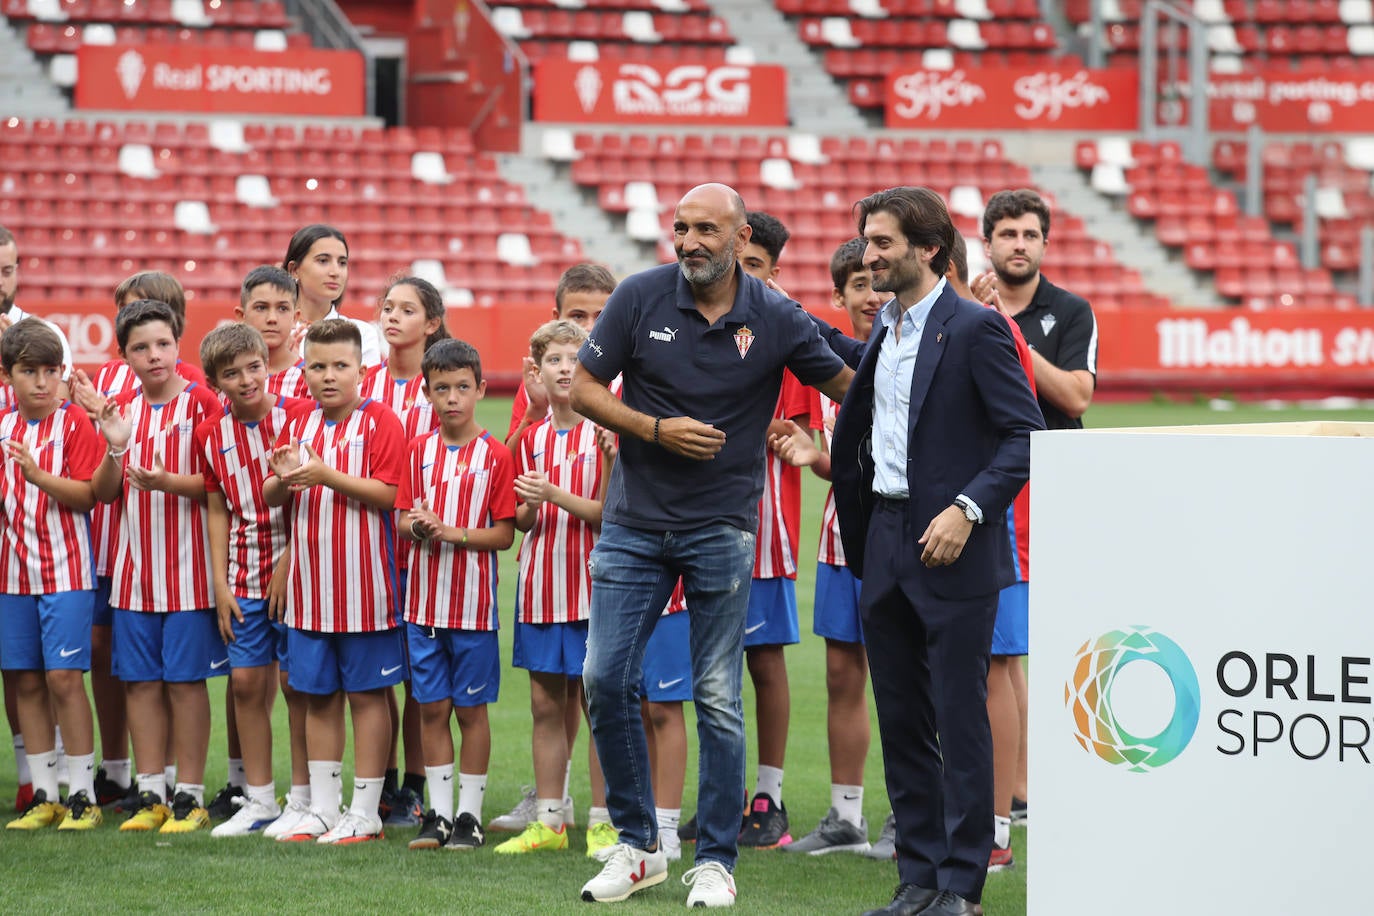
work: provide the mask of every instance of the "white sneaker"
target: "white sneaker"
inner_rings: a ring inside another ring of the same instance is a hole
[[[637,891],[659,884],[667,878],[667,860],[662,850],[647,852],[622,843],[615,845],[600,873],[584,885],[581,894],[582,900],[590,902],[616,902],[624,900]]]
[[[313,806],[302,815],[289,833],[283,833],[275,838],[280,842],[308,842],[316,840],[331,830],[340,818],[336,813],[326,812]]]
[[[334,827],[318,837],[317,843],[329,845],[342,845],[384,839],[382,820],[374,815],[357,814],[350,809],[340,817]]]
[[[521,833],[527,825],[537,818],[535,789],[528,786],[522,786],[522,799],[509,813],[494,818],[488,825],[488,831]]]
[[[736,899],[736,887],[732,875],[719,862],[709,861],[688,870],[682,877],[682,882],[692,888],[686,902],[687,908],[704,908],[733,907]]]
[[[246,798],[234,814],[226,821],[213,828],[210,834],[214,837],[230,837],[251,835],[273,825],[283,815],[281,810],[274,801],[270,807],[262,802]]]
[[[668,862],[676,862],[682,858],[682,841],[676,830],[661,829],[658,836],[659,844]]]
[[[263,836],[273,839],[291,835],[299,824],[301,819],[309,813],[310,807],[308,803],[302,803],[288,797],[287,803],[280,816],[263,830]]]

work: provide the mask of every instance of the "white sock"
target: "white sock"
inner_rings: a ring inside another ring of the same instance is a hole
[[[138,774],[136,778],[139,795],[148,792],[154,793],[160,803],[165,803],[167,795],[166,790],[167,784],[165,774],[161,772],[150,774]]]
[[[84,755],[68,755],[69,781],[69,792],[73,795],[79,792],[85,792],[89,801],[95,802],[94,778],[95,772],[94,753]]]
[[[372,820],[378,820],[378,812],[385,777],[365,778],[355,777],[355,782],[350,810],[352,814]]]
[[[289,790],[288,801],[293,802],[300,806],[309,807],[311,803],[311,788],[308,783],[303,785],[299,785],[293,784]]]
[[[994,815],[994,841],[996,846],[1004,848],[1010,844],[1010,835],[1011,819],[1007,817],[998,816]]]
[[[31,771],[25,748],[25,743],[22,735],[14,735],[13,740],[13,746],[16,763],[18,783],[22,785],[32,783]]]
[[[131,779],[131,760],[127,759],[107,759],[102,762],[102,767],[105,771],[106,778],[125,789],[129,787]]]
[[[570,759],[565,767],[565,776],[562,793],[562,798],[566,799],[570,797],[570,784],[572,764]]]
[[[336,817],[341,806],[342,787],[341,770],[341,761],[321,761],[309,760],[311,807],[331,818]],[[377,816],[374,808],[373,817]]]
[[[59,758],[65,756],[65,747],[62,736],[60,726],[55,726],[54,731],[54,736],[55,742],[54,746],[55,752]]]
[[[775,804],[781,805],[782,795],[783,769],[759,764],[755,791],[754,795],[764,794],[770,797]]]
[[[43,753],[29,754],[28,758],[31,770],[31,780],[35,794],[43,792],[46,800],[50,802],[58,802],[59,794],[55,750]]]
[[[450,823],[454,821],[454,790],[453,781],[455,765],[451,763],[447,765],[434,767],[425,766],[425,772],[430,798],[431,809]]]
[[[270,781],[264,786],[245,785],[245,793],[249,800],[257,802],[270,810],[278,810],[275,793],[275,783]]]
[[[538,820],[546,826],[556,831],[563,827],[564,823],[563,812],[563,800],[556,798],[536,798],[536,810]]]
[[[655,807],[655,814],[660,833],[671,831],[671,832],[676,833],[680,825],[681,815],[681,809],[668,809]]]
[[[176,765],[164,766],[164,773],[165,785],[172,786],[176,785],[177,769]]]
[[[228,785],[244,789],[247,785],[246,775],[241,758],[229,758],[228,763]]]
[[[840,818],[856,827],[860,826],[862,815],[863,786],[837,784],[831,783],[831,805],[836,811]]]
[[[173,798],[177,794],[184,792],[192,796],[198,807],[204,806],[204,786],[201,784],[192,784],[174,783]]]
[[[609,812],[607,807],[590,807],[588,814],[588,826],[589,828],[598,824],[606,823],[607,824],[611,823]]]
[[[457,810],[459,814],[466,813],[472,814],[479,824],[482,820],[482,808],[487,781],[487,774],[467,774],[459,772],[458,776],[459,788]]]

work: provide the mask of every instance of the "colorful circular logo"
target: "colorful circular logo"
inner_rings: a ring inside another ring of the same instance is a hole
[[[1065,704],[1072,717],[1076,740],[1084,749],[1113,765],[1124,766],[1133,772],[1147,772],[1173,761],[1186,747],[1196,731],[1200,713],[1200,691],[1197,675],[1186,653],[1176,642],[1146,626],[1111,631],[1083,644],[1076,653],[1072,676],[1065,686]],[[1173,688],[1174,708],[1166,726],[1154,736],[1134,736],[1122,726],[1113,710],[1112,693],[1122,670],[1134,663],[1150,663],[1161,669]]]

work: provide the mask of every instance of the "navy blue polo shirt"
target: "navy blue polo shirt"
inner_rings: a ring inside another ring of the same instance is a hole
[[[751,532],[758,530],[758,503],[764,486],[766,431],[776,409],[784,367],[805,384],[819,384],[837,375],[845,365],[822,340],[806,312],[737,267],[738,292],[732,310],[709,326],[694,303],[690,287],[675,262],[646,270],[622,281],[610,298],[578,356],[585,369],[602,381],[623,375],[622,402],[651,417],[691,417],[725,431],[726,443],[713,460],[697,461],[674,454],[656,444],[623,436],[602,513],[605,520],[625,526],[657,531],[686,530],[723,522]]]

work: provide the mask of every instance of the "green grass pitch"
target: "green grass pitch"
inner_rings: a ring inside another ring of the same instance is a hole
[[[0,834],[0,911],[298,913],[378,911],[535,914],[588,913],[577,891],[598,868],[584,856],[580,829],[569,852],[506,858],[485,849],[471,853],[409,852],[404,845],[415,830],[391,830],[385,842],[343,849],[277,844],[257,838],[217,841],[208,836],[119,835],[113,818],[93,834]],[[798,586],[803,640],[787,652],[792,693],[792,718],[786,766],[785,794],[795,837],[811,830],[828,805],[823,643],[809,632],[817,531],[823,484],[807,473]],[[740,914],[854,913],[886,901],[897,881],[895,866],[845,854],[814,858],[769,851],[744,851],[737,870]],[[494,745],[484,814],[487,819],[509,809],[532,778],[529,746],[528,677],[509,667],[509,629],[502,633],[503,656],[507,659],[500,702],[491,708]],[[1200,403],[1096,404],[1088,415],[1091,427],[1270,421],[1314,418],[1374,420],[1374,410],[1316,412],[1246,407],[1219,413]],[[1019,827],[1013,833],[1016,869],[989,878],[983,904],[992,916],[1014,916],[1025,912],[1028,833]],[[673,865],[668,882],[616,907],[623,912],[648,913],[680,912],[687,891],[676,881],[691,863]],[[888,811],[875,721],[867,769],[865,808],[873,838]],[[225,681],[216,678],[211,689],[215,715],[206,785],[211,793],[226,780],[221,698]],[[575,750],[573,791],[582,823],[588,802],[584,727]],[[500,594],[503,622],[509,627],[515,581],[515,550],[503,556]],[[482,420],[499,435],[505,431],[510,399],[490,398],[481,405]],[[6,727],[0,749],[0,799],[12,799],[16,786]],[[276,775],[279,791],[287,785],[284,706],[278,704]],[[696,766],[690,759],[685,814],[694,810]],[[753,696],[746,676],[745,706],[752,719]],[[750,740],[748,775],[752,780],[755,750]]]

